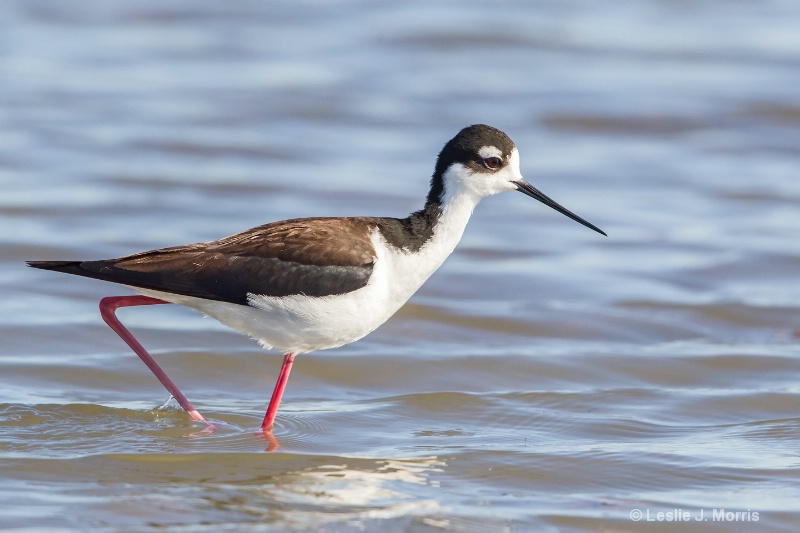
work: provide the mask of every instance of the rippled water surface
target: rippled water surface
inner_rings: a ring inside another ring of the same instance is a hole
[[[19,0],[0,4],[0,528],[23,531],[145,530],[222,531],[797,531],[800,511],[800,3],[788,1],[492,2],[54,2]],[[256,433],[281,357],[189,310],[170,305],[124,310],[119,314],[199,409],[220,426],[211,433],[174,407],[157,381],[98,316],[99,298],[128,291],[110,284],[24,268],[24,260],[101,258],[221,237],[269,221],[309,215],[405,215],[421,206],[438,149],[461,127],[481,121],[508,131],[521,150],[523,174],[543,191],[608,232],[606,239],[520,194],[496,196],[480,204],[458,250],[398,315],[366,339],[345,347],[298,357],[272,440]]]

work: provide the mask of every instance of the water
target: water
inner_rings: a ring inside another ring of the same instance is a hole
[[[800,523],[800,388],[800,209],[800,5],[795,2],[423,2],[85,2],[80,4],[23,0],[0,5],[0,285],[0,517],[0,528],[21,531],[145,530],[228,531],[794,531]],[[358,344],[298,358],[271,443],[256,434],[281,358],[210,320],[175,305],[123,310],[121,316],[203,414],[222,424],[212,435],[165,401],[165,392],[141,363],[101,321],[95,304],[103,296],[127,293],[109,284],[27,269],[25,259],[101,258],[219,237],[269,221],[308,215],[404,215],[421,206],[437,151],[459,128],[480,121],[506,130],[521,148],[523,174],[547,194],[610,233],[605,239],[522,195],[503,195],[481,203],[456,254],[390,322]]]

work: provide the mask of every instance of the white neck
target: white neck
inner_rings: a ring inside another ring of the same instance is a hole
[[[460,240],[472,213],[481,196],[468,188],[461,186],[462,182],[453,176],[445,176],[445,183],[451,187],[445,190],[441,206],[441,214],[435,224],[432,236],[415,252],[400,250],[383,241],[381,248],[387,252],[379,259],[385,261],[391,272],[391,287],[392,299],[398,303],[398,308],[436,271],[453,251]],[[459,173],[467,169],[458,165],[450,169],[447,173]]]
[[[465,187],[460,187],[458,180],[446,179],[445,183],[449,184],[442,199],[441,215],[436,223],[431,240],[419,252],[430,254],[431,258],[436,264],[428,275],[432,274],[452,252],[460,240],[475,207],[482,198],[473,191]],[[447,172],[458,172],[460,169],[451,169]]]

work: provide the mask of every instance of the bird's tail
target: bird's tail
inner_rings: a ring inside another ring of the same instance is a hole
[[[41,269],[81,275],[86,275],[84,271],[80,267],[81,261],[26,261],[27,265],[31,267]]]

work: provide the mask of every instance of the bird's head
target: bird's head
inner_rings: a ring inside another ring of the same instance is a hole
[[[521,175],[519,153],[514,143],[504,132],[487,125],[479,124],[464,128],[444,146],[438,157],[429,195],[428,202],[437,201],[443,205],[453,198],[463,195],[471,197],[475,203],[483,198],[506,191],[519,191],[543,203],[578,222],[604,235],[602,230],[566,209],[548,197],[525,180]]]

